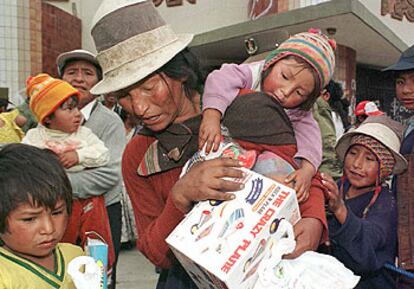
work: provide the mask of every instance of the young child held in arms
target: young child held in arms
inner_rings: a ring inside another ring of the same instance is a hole
[[[344,163],[343,176],[337,185],[329,175],[323,175],[323,183],[326,188],[326,196],[328,200],[328,208],[333,216],[328,220],[332,254],[356,274],[362,277],[356,288],[377,288],[388,289],[395,288],[395,282],[391,274],[384,267],[384,263],[394,263],[397,252],[397,206],[395,196],[384,181],[391,174],[399,174],[407,168],[407,161],[399,152],[402,134],[402,125],[384,116],[369,117],[369,118],[356,129],[343,135],[338,141],[336,148],[339,157]]]
[[[76,289],[66,270],[70,261],[76,257],[84,254],[80,247],[65,243],[60,243],[65,231],[72,204],[72,188],[65,172],[58,159],[52,152],[23,144],[10,144],[0,150],[0,285],[0,289],[35,288],[49,288]]]
[[[313,118],[310,110],[323,89],[331,78],[334,71],[335,63],[334,51],[336,47],[335,42],[316,30],[294,35],[284,42],[275,50],[267,56],[265,60],[249,64],[224,64],[220,70],[213,71],[206,80],[203,98],[203,118],[199,135],[199,149],[203,148],[206,143],[206,151],[216,150],[221,139],[220,120],[229,106],[242,89],[262,91],[271,96],[284,107],[292,123],[296,138],[298,150],[295,159],[300,160],[300,168],[286,178],[285,182],[294,184],[299,202],[306,200],[312,179],[322,161],[322,150],[321,135],[318,124]]]
[[[68,173],[76,172],[84,169],[103,166],[109,162],[109,152],[102,141],[88,128],[81,125],[82,117],[78,108],[79,98],[79,91],[63,80],[53,78],[43,73],[33,77],[29,77],[27,81],[27,93],[30,97],[30,108],[37,119],[39,123],[38,127],[29,130],[22,142],[36,147],[49,149],[56,153]],[[81,246],[85,244],[88,232],[96,232],[108,243],[109,251],[109,257],[108,264],[112,264],[114,253],[108,216],[103,196],[95,196],[87,199],[74,199],[72,214],[69,219],[67,230],[63,238],[65,242],[76,244],[79,238]]]

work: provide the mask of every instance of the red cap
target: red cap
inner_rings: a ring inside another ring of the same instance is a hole
[[[383,115],[384,113],[378,109],[378,108],[374,102],[370,101],[363,101],[359,103],[358,103],[355,108],[355,116],[361,116],[365,115],[366,116],[374,116]]]

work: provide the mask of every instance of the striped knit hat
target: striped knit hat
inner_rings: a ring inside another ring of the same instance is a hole
[[[30,108],[40,123],[44,124],[44,119],[51,114],[64,102],[71,96],[76,96],[79,100],[79,92],[68,83],[62,80],[53,78],[47,74],[42,73],[33,77],[29,77],[26,81],[26,93],[30,99]]]
[[[321,90],[328,84],[334,72],[335,64],[335,55],[336,43],[333,39],[329,39],[326,35],[322,34],[320,30],[315,29],[311,29],[307,32],[299,33],[292,36],[287,40],[283,42],[280,46],[266,57],[263,71],[265,71],[275,63],[283,58],[291,55],[299,57],[308,63],[316,72],[318,76]]]

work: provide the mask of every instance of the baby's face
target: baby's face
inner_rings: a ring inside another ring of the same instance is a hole
[[[396,87],[396,93],[397,97],[404,107],[410,110],[414,110],[414,70],[412,70],[412,71],[404,73],[399,74],[395,81]]]
[[[49,128],[65,132],[70,134],[76,132],[79,128],[81,124],[82,117],[80,112],[78,108],[78,103],[76,97],[72,96],[60,105],[55,111],[53,117],[49,117],[47,121],[49,124]]]
[[[57,244],[62,238],[65,231],[68,218],[67,208],[65,202],[61,200],[57,202],[55,208],[51,210],[45,207],[38,207],[34,206],[30,203],[25,203],[21,204],[14,210],[10,213],[7,219],[7,230],[0,235],[5,244],[5,248],[18,255],[38,263],[40,259],[46,258],[52,256],[53,251]]]
[[[286,59],[285,58],[276,62],[271,69],[270,73],[266,77],[263,82],[262,91],[272,96],[285,108],[295,108],[305,102],[314,90],[315,86],[315,81],[312,72],[308,69],[304,68],[302,64],[298,63],[295,59],[290,58]]]

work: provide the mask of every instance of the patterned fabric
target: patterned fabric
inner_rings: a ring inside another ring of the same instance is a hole
[[[68,83],[62,80],[50,77],[48,74],[43,73],[33,77],[29,77],[26,82],[26,92],[30,99],[30,108],[40,123],[43,123],[44,118],[54,112],[59,106],[61,104],[72,95],[79,97],[79,92]]]
[[[395,160],[390,150],[386,148],[383,144],[371,137],[364,135],[359,134],[354,137],[351,142],[351,146],[356,144],[361,145],[367,148],[372,152],[373,152],[379,161],[380,165],[380,178],[381,182],[385,178],[390,175],[392,171],[395,164]]]
[[[317,72],[319,79],[320,87],[321,91],[328,83],[332,77],[335,66],[335,54],[336,44],[334,40],[330,39],[319,31],[320,30],[312,29],[307,32],[299,33],[290,37],[289,39],[282,43],[279,47],[266,57],[263,71],[265,71],[269,68],[276,62],[283,58],[291,55],[299,57],[308,63]]]
[[[24,136],[24,134],[22,130],[16,125],[15,120],[19,113],[17,109],[16,109],[9,112],[0,113],[0,144],[13,143],[17,143],[21,142],[21,141]]]

